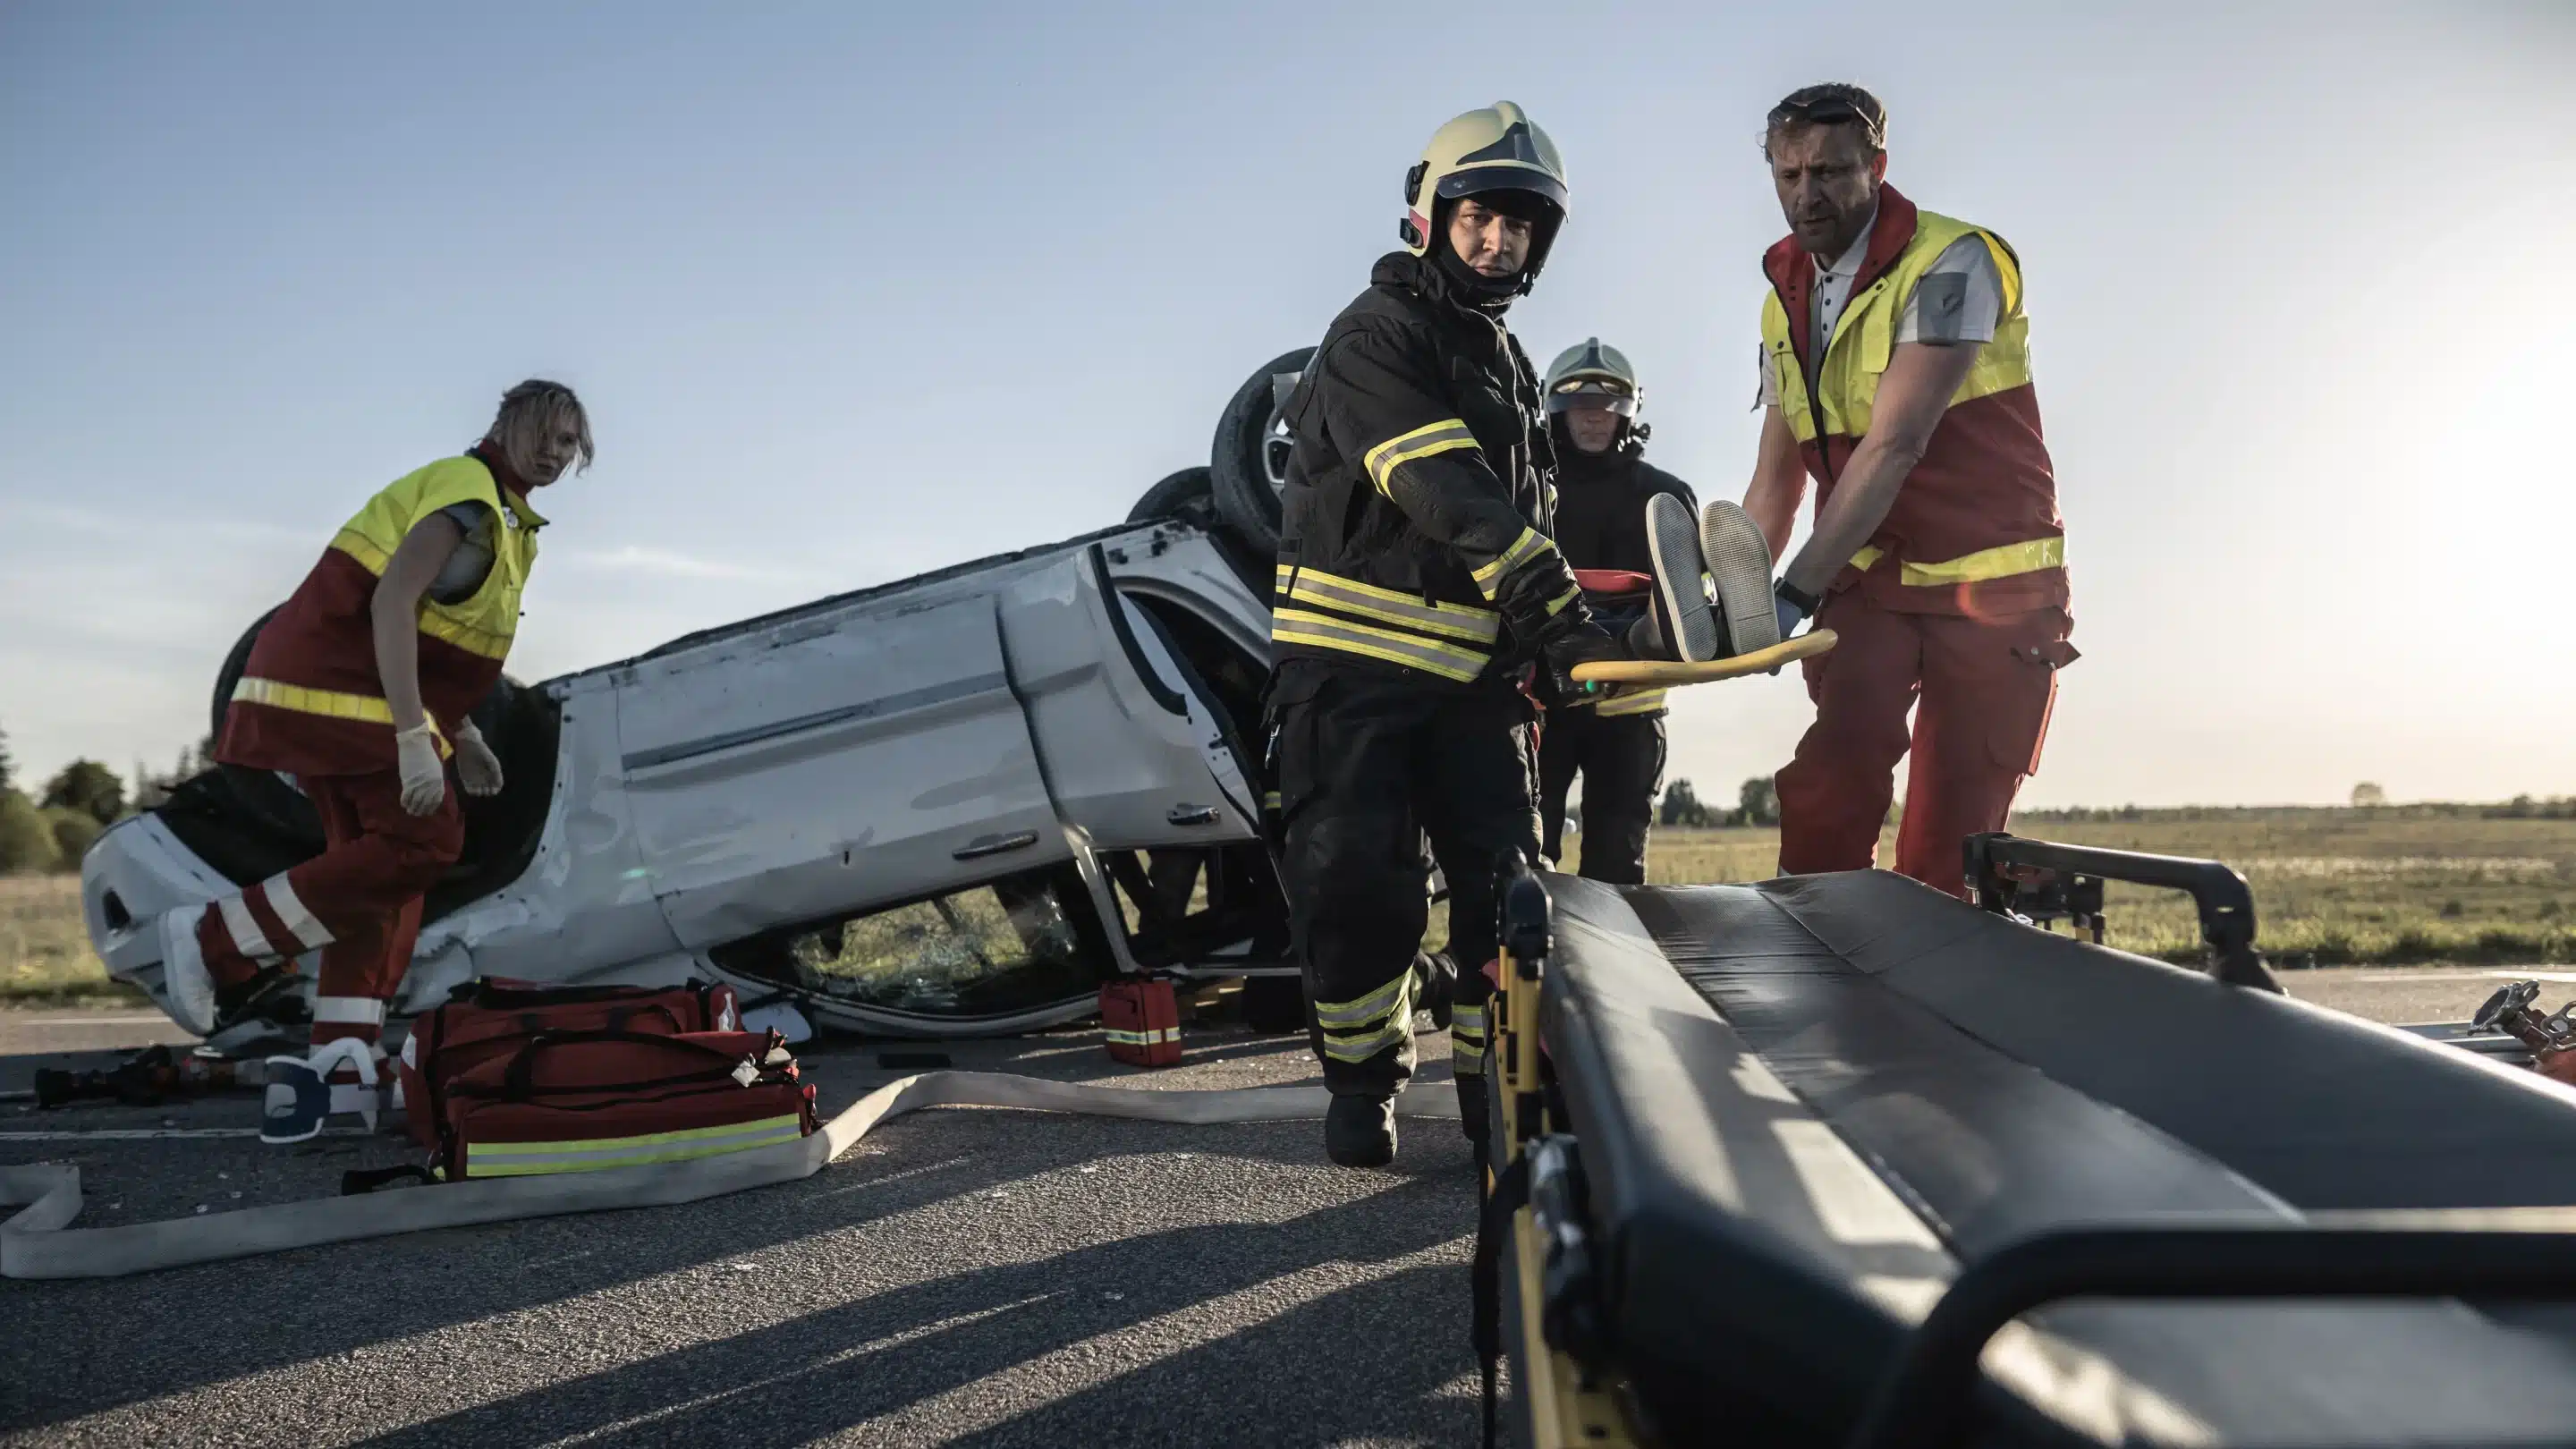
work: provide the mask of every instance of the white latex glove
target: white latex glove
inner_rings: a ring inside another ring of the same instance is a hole
[[[503,789],[504,781],[501,765],[476,726],[469,721],[462,725],[453,737],[456,770],[462,787],[468,794],[480,797],[496,795]]]
[[[425,816],[438,810],[445,797],[445,773],[439,756],[431,722],[426,720],[409,730],[397,730],[395,734],[401,790],[400,800],[404,811],[415,816]]]

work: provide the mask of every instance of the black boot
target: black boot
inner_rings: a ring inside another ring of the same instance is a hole
[[[1480,1188],[1490,1156],[1489,1103],[1485,1078],[1481,1075],[1462,1074],[1456,1078],[1462,1129],[1472,1146],[1472,1152]]]
[[[1396,1154],[1397,1138],[1392,1097],[1337,1095],[1332,1098],[1325,1125],[1325,1143],[1328,1156],[1335,1164],[1352,1167],[1381,1167],[1390,1163]]]

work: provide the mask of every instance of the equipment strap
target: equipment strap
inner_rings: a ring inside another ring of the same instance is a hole
[[[1481,1206],[1472,1275],[1472,1337],[1482,1376],[1483,1449],[1495,1449],[1498,1367],[1501,1354],[1501,1257],[1510,1240],[1514,1216],[1530,1199],[1530,1160],[1526,1151],[1499,1174]]]

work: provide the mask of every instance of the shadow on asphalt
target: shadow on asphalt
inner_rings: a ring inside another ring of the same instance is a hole
[[[1313,1165],[1321,1156],[1317,1122],[1189,1129],[1061,1116],[1033,1134],[1024,1113],[937,1110],[892,1124],[814,1179],[690,1205],[441,1231],[116,1280],[0,1285],[13,1332],[0,1425],[35,1428],[813,1240],[880,1219],[1143,1152]],[[1285,1221],[1192,1225],[890,1288],[816,1314],[550,1386],[385,1436],[392,1443],[514,1442],[596,1432],[619,1442],[676,1442],[740,1434],[747,1414],[763,1439],[812,1437],[885,1415],[1083,1340],[1326,1263],[1380,1263],[1454,1242],[1473,1228],[1465,1148],[1453,1124],[1414,1122],[1392,1187]],[[1067,1371],[1069,1396],[997,1426],[975,1442],[1318,1443],[1357,1434],[1459,1438],[1472,1431],[1473,1403],[1430,1394],[1473,1368],[1467,1345],[1467,1272],[1463,1264],[1404,1268],[1099,1383],[1100,1366]],[[187,1325],[226,1324],[219,1349]],[[904,1333],[918,1336],[852,1355],[852,1349]]]

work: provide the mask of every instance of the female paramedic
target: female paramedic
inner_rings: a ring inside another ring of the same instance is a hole
[[[425,893],[463,851],[463,820],[446,774],[476,796],[502,788],[500,763],[468,716],[502,674],[544,520],[528,499],[594,454],[584,406],[564,384],[532,379],[508,390],[486,435],[462,455],[437,461],[384,487],[342,527],[300,586],[261,631],[230,700],[213,756],[219,762],[284,773],[314,804],[327,841],[323,854],[231,896],[166,913],[159,925],[168,996],[175,1015],[194,1032],[212,1033],[306,951],[321,952],[310,1057],[271,1059],[265,1141],[310,1138],[333,1111],[375,1112],[381,1030],[412,953]]]

